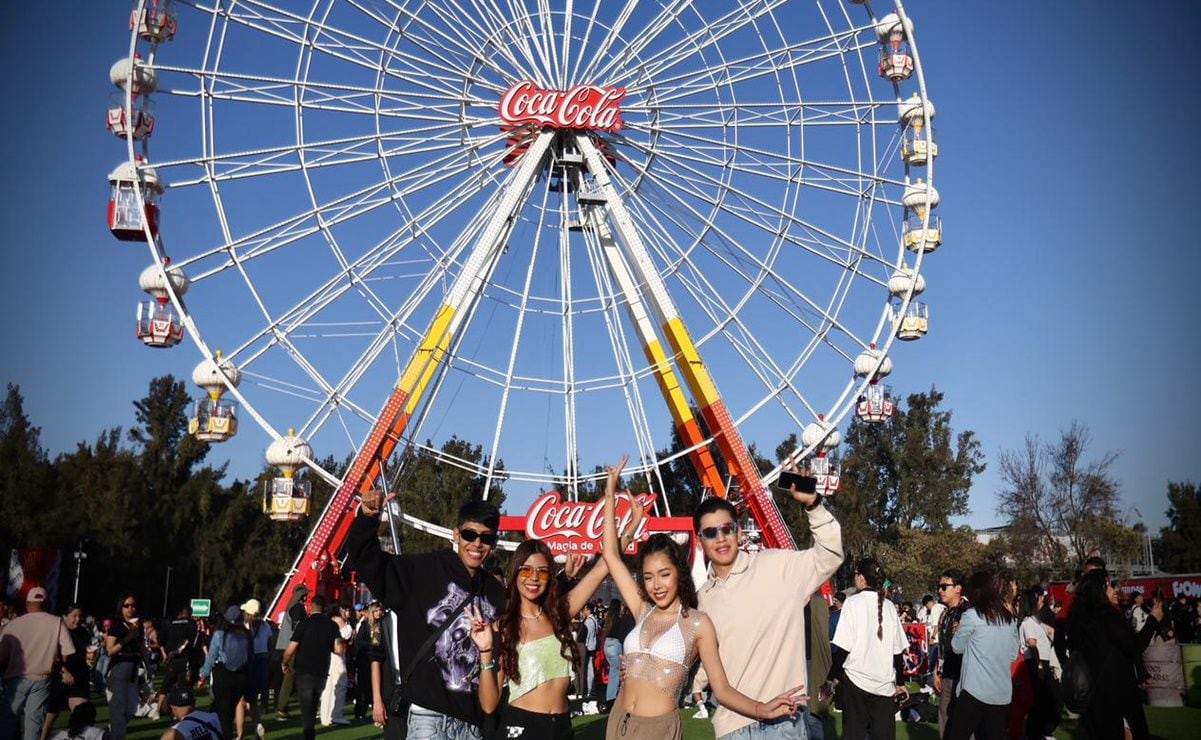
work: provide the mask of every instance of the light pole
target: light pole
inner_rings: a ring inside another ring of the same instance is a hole
[[[169,594],[169,585],[172,566],[167,565],[166,580],[164,590],[164,599],[163,603],[162,616],[166,618],[167,613]]]
[[[77,604],[79,599],[78,595],[80,583],[82,563],[87,556],[84,550],[84,544],[87,539],[81,536],[77,549],[73,554],[77,564],[73,592],[73,602]]]

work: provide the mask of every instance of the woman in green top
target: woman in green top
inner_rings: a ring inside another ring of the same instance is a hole
[[[499,707],[500,687],[508,684],[509,701],[500,711],[498,737],[517,737],[558,739],[573,737],[567,697],[575,663],[575,645],[569,621],[592,596],[608,574],[608,568],[602,559],[565,595],[559,579],[555,577],[552,553],[543,542],[531,539],[521,543],[515,551],[507,583],[507,607],[494,628],[487,625],[477,610],[467,609],[472,621],[472,636],[480,653],[479,697],[482,709],[489,714]],[[632,522],[626,531],[635,532],[643,516],[642,508],[635,504]],[[572,555],[568,563],[569,574],[579,569],[584,561],[583,556]]]

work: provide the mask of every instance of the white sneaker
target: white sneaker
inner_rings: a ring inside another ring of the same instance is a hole
[[[694,718],[699,719],[709,719],[709,712],[706,704],[702,703],[698,705],[697,710],[693,716]]]
[[[149,712],[148,716],[152,721],[156,721],[160,719],[160,711],[157,705],[153,705]]]
[[[255,731],[258,738],[265,738],[265,727],[261,722],[256,725]]]
[[[585,715],[592,715],[599,714],[598,701],[585,701],[581,709]]]

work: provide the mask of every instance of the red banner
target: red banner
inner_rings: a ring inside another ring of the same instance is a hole
[[[1124,579],[1118,578],[1121,591],[1126,594],[1142,593],[1148,600],[1155,597],[1169,602],[1182,595],[1188,597],[1201,597],[1201,574],[1184,574],[1180,575],[1165,575],[1157,577],[1144,577]],[[1065,581],[1048,583],[1048,592],[1056,601],[1063,602],[1069,601],[1067,589],[1070,583]]]

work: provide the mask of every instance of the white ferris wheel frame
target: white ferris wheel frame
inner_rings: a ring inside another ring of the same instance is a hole
[[[304,171],[306,181],[310,183],[310,194],[314,207],[311,211],[301,214],[293,219],[297,224],[310,217],[320,218],[324,211],[337,207],[340,212],[339,218],[353,218],[356,213],[352,198],[362,196],[362,193],[353,193],[332,204],[319,205],[316,196],[313,192],[307,170],[354,161],[355,156],[370,160],[370,154],[348,154],[356,151],[355,145],[374,140],[381,148],[384,131],[380,130],[381,118],[377,114],[375,134],[316,142],[306,142],[303,138],[303,112],[305,107],[296,101],[297,142],[293,145],[255,151],[231,153],[223,156],[230,159],[249,156],[261,157],[259,165],[267,168],[265,175],[283,168],[272,169],[271,161],[283,152],[297,152],[301,159],[300,169]],[[234,269],[240,271],[248,287],[254,293],[253,283],[245,274],[234,247],[240,243],[244,243],[258,235],[252,234],[238,239],[234,238],[222,209],[220,198],[217,194],[218,182],[215,172],[215,164],[218,156],[215,152],[194,160],[194,164],[204,163],[207,175],[196,182],[174,183],[175,187],[192,184],[198,184],[206,179],[213,192],[223,233],[226,242],[213,251],[223,251],[230,255],[230,263],[220,269]],[[380,315],[385,321],[385,330],[380,333],[370,349],[374,354],[369,357],[365,355],[360,363],[361,371],[357,377],[348,374],[337,387],[326,386],[327,403],[332,399],[336,399],[370,422],[375,415],[365,409],[355,407],[344,394],[344,389],[353,385],[371,363],[386,348],[388,329],[394,326],[400,313],[406,308],[415,309],[420,301],[415,298],[410,307],[402,307],[389,315]],[[837,324],[838,310],[831,315],[810,300],[811,307],[822,313],[832,327],[837,326],[846,334],[856,339],[865,349],[870,344],[879,347],[879,365],[885,362],[897,334],[890,330],[891,310],[886,302],[874,331],[872,342],[863,342],[856,334]],[[169,301],[178,313],[187,333],[204,358],[213,359],[216,355],[205,340],[191,312],[171,281],[166,282]],[[824,417],[832,429],[839,426],[853,405],[848,399],[861,395],[872,380],[870,375],[847,383],[842,392],[826,411]],[[712,436],[693,447],[681,450],[665,458],[656,457],[653,443],[649,445],[649,456],[646,443],[650,438],[650,429],[645,429],[647,437],[637,439],[645,464],[633,468],[632,472],[641,472],[645,474],[657,473],[659,466],[685,456],[702,446],[712,443]],[[907,37],[914,64],[914,73],[922,107],[922,114],[927,131],[931,131],[931,110],[928,100],[927,87],[918,45],[910,32]],[[248,415],[276,441],[284,436],[257,410],[252,402],[237,388],[223,378],[226,384],[226,392],[240,404],[244,413]],[[636,370],[634,361],[628,357],[629,342],[613,340],[614,348],[623,347],[627,353],[625,361],[630,369],[630,376],[612,379],[634,389],[633,398],[627,392],[627,401],[631,406],[631,417],[639,415],[635,409],[644,403],[638,396],[636,383],[631,382],[648,373],[649,369]],[[322,83],[310,83],[307,79],[300,79],[298,70],[298,78],[290,80],[242,74],[232,75],[249,83],[262,85],[265,91],[276,85],[298,89],[322,88]],[[923,230],[927,229],[931,218],[935,161],[931,156],[925,166],[926,180],[930,187],[926,189],[925,203],[921,218]],[[149,222],[144,224],[146,240],[151,256],[160,267],[164,267],[163,256],[166,252],[163,234],[153,235]],[[783,462],[762,478],[766,484],[774,481],[784,465],[813,454],[821,442],[800,446]],[[184,67],[158,64],[156,58],[157,44],[151,50],[145,64],[160,71],[194,74],[202,77],[207,74],[207,60],[201,69],[191,69]],[[406,514],[403,520],[412,527],[447,538],[451,537],[449,529],[421,520]],[[858,101],[854,99],[854,86],[848,85],[852,100],[847,102],[854,107],[875,109],[895,105],[900,102],[899,86],[893,82],[893,89],[897,91],[897,100],[885,102],[872,100]],[[125,136],[126,152],[129,162],[140,168],[138,148],[141,144],[142,153],[146,154],[146,141],[136,142],[131,129]],[[770,392],[763,396],[760,401],[749,408],[735,419],[735,424],[739,426],[763,406],[772,401],[783,388],[777,387],[774,393]],[[305,462],[309,469],[336,488],[341,483],[340,479],[320,465],[317,460],[305,458]],[[561,480],[561,476],[551,475],[531,475],[518,471],[505,471],[506,478],[552,483]],[[495,474],[496,452],[504,417],[502,413],[492,441],[490,461],[487,473],[487,479],[490,484]],[[442,272],[432,271],[428,274],[420,295],[423,299],[446,274],[452,259],[448,259]],[[377,105],[389,93],[384,89],[359,89],[343,86],[342,91],[355,96],[364,95],[372,96]],[[460,232],[462,236],[460,243],[448,246],[445,254],[449,256],[453,249],[456,256],[467,248],[467,236],[472,233],[479,224],[471,224]],[[132,109],[133,76],[136,66],[131,64],[125,91],[125,104],[127,112]],[[426,450],[435,453],[444,461],[471,470],[478,470],[478,466],[465,460],[459,460],[445,455],[436,450]],[[275,332],[281,344],[287,345],[288,340],[279,333],[278,328],[285,317],[279,316],[259,334]],[[324,153],[324,161],[317,161],[310,164],[306,163],[303,153],[308,148],[318,149]],[[415,429],[409,436],[408,444],[420,448],[424,447],[417,443],[424,420],[424,414],[418,418]],[[132,60],[138,51],[138,36],[136,27],[130,33],[129,56]],[[446,376],[443,371],[430,391],[430,401],[422,408],[428,410],[441,387],[441,380]],[[925,251],[918,249],[911,267],[915,275],[920,274]],[[517,350],[516,341],[509,365],[509,373],[504,392],[506,399],[512,387],[512,366]],[[329,290],[331,282],[301,301],[297,308],[321,298],[322,290]],[[476,150],[502,142],[504,134],[482,139]],[[806,355],[802,354],[796,361],[793,367],[781,372],[783,379],[792,377],[796,368],[805,362]],[[907,309],[915,294],[912,288],[902,297],[899,310],[903,313]],[[277,248],[311,233],[301,230],[288,235],[287,240],[272,247]],[[318,228],[330,242],[333,249],[338,250],[336,239],[325,224]],[[213,50],[213,35],[216,31],[218,14],[214,13],[206,55]],[[145,201],[141,179],[134,178],[133,187],[139,201]],[[894,0],[897,13],[907,25],[908,19],[902,0]],[[576,470],[571,479],[573,484],[593,479],[596,475],[581,474]],[[457,193],[452,191],[434,204],[445,210],[446,205]],[[202,132],[202,150],[208,152],[210,130],[206,127]],[[604,47],[605,51],[620,36],[619,31],[615,33],[611,30]],[[552,43],[539,48],[539,53],[550,56],[556,52]],[[866,250],[848,242],[843,242],[848,249],[859,251],[863,256],[870,256]],[[218,58],[224,53],[224,33],[217,43],[216,54]],[[152,163],[157,167],[163,168],[184,163],[185,159],[173,162]],[[447,178],[435,177],[429,182],[422,183],[422,187],[432,187]],[[815,333],[811,343],[814,347],[821,343],[825,333]],[[252,339],[228,357],[235,358],[252,344]],[[783,3],[784,0],[760,3],[768,10]],[[531,43],[538,45],[540,36],[531,25]],[[303,363],[303,354],[291,346],[290,354]],[[172,267],[185,267],[197,258],[173,263]],[[255,0],[245,0],[244,5],[270,7]],[[384,163],[385,168],[389,168],[388,159],[381,150],[377,155]],[[255,298],[265,315],[271,316],[256,293]],[[478,123],[494,125],[496,120],[489,118],[480,118]],[[624,189],[626,193],[635,192],[636,185],[627,183]],[[832,187],[819,183],[803,183],[807,186],[823,188]],[[898,263],[903,263],[904,247],[898,249]],[[731,311],[725,318],[737,321],[737,311]],[[861,177],[866,173],[846,171],[842,174]],[[211,111],[202,118],[208,125],[212,124]],[[620,324],[614,328],[610,323],[610,331],[618,335],[621,330]],[[760,380],[770,388],[770,380],[760,374]],[[868,125],[874,136],[874,127],[881,124],[875,122],[873,117],[873,122]],[[550,11],[548,3],[540,3],[549,17]],[[835,234],[823,233],[830,238],[842,242]],[[574,21],[569,1],[567,17]],[[447,0],[447,5],[459,5],[458,0]],[[770,108],[779,104],[773,103],[763,103],[764,108]],[[682,7],[694,4],[689,2],[673,3]],[[719,323],[707,336],[717,333],[720,327]],[[625,178],[613,171],[613,176],[619,181]],[[627,2],[627,10],[631,9],[637,2]],[[140,0],[137,10],[141,10],[146,0]],[[570,37],[570,30],[564,33],[565,43]],[[248,164],[243,168],[251,172],[254,165]],[[564,345],[564,352],[570,352],[570,343]],[[527,15],[521,19],[529,24],[531,18]],[[476,218],[480,222],[486,214],[482,212]],[[322,3],[318,1],[313,3],[313,11]],[[520,299],[529,301],[528,291]],[[702,345],[707,337],[702,337],[696,344]],[[796,394],[808,406],[802,393]],[[206,104],[211,107],[213,99],[209,97]],[[574,430],[574,425],[568,422],[567,429]],[[754,369],[756,364],[748,361],[748,366]],[[327,6],[327,13],[334,3],[330,1]],[[562,85],[566,83],[567,77],[561,76]],[[354,267],[347,262],[346,272]],[[810,406],[809,410],[816,415],[818,411]],[[219,74],[215,67],[212,72],[213,77]],[[794,214],[782,214],[794,220]],[[195,279],[202,279],[206,274],[199,274]],[[637,230],[639,224],[631,223],[632,227]],[[600,59],[603,54],[597,53],[594,58]],[[861,54],[865,45],[856,49]],[[654,229],[655,225],[651,224],[644,227]],[[359,257],[356,263],[361,263],[364,257]],[[354,285],[353,281],[348,281],[347,287]],[[645,173],[640,173],[638,179],[645,177]],[[314,370],[313,377],[321,377]],[[305,21],[312,22],[312,12],[309,18]],[[791,241],[792,246],[803,246]],[[317,304],[307,307],[311,311]],[[646,420],[645,414],[641,414],[641,419]],[[344,158],[339,159],[337,154],[342,154]],[[581,137],[582,146],[586,141]],[[806,103],[811,106],[821,104]],[[709,226],[713,226],[711,216]],[[450,354],[454,357],[454,347]],[[622,17],[628,19],[628,13]],[[749,290],[743,297],[749,296]],[[380,254],[373,255],[378,259]],[[331,92],[331,100],[335,94]],[[530,273],[534,263],[532,260]],[[619,365],[623,359],[619,357]],[[491,179],[496,179],[494,173]],[[465,320],[470,321],[470,315]],[[744,108],[749,104],[743,103]],[[869,276],[859,273],[863,277]]]

